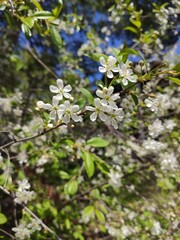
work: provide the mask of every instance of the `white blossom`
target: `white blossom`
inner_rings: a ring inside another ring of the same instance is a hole
[[[113,86],[108,87],[110,88],[105,87],[104,86],[102,90],[98,89],[96,92],[96,95],[101,98],[102,98],[101,102],[103,106],[104,105],[107,106],[108,105],[112,107],[113,108],[117,108],[117,106],[115,102],[115,100],[116,100],[120,98],[119,93],[117,93],[113,94],[114,88]]]
[[[32,201],[35,197],[35,193],[34,191],[30,191],[22,190],[24,191],[20,191],[16,192],[16,198],[13,200],[16,202],[22,204],[20,203],[25,203],[25,205],[28,201]]]
[[[156,98],[149,98],[145,100],[145,103],[147,107],[151,109],[151,111],[155,113],[158,117],[159,116],[163,115],[165,110],[167,110],[170,106],[170,104],[168,96],[163,94],[158,94]]]
[[[173,119],[167,119],[169,120],[165,120],[164,124],[164,128],[169,131],[172,131],[176,125],[176,124]]]
[[[102,121],[106,121],[107,119],[107,115],[104,113],[108,113],[106,112],[111,110],[108,108],[110,107],[102,105],[102,103],[100,99],[99,98],[95,98],[94,101],[94,105],[96,106],[92,107],[93,106],[87,106],[86,109],[90,111],[91,111],[95,112],[90,116],[91,121],[95,122],[94,121],[97,119],[98,115],[101,120]]]
[[[42,166],[46,163],[48,162],[48,155],[42,155],[40,159],[38,160],[37,165],[38,167]]]
[[[107,77],[109,78],[113,78],[114,74],[113,76],[113,72],[117,72],[120,70],[116,67],[115,66],[115,65],[117,61],[115,57],[111,56],[109,56],[107,60],[107,61],[103,58],[105,57],[100,57],[100,62],[102,66],[99,67],[99,71],[102,73],[106,73],[107,71]]]
[[[154,235],[159,235],[162,231],[162,229],[160,223],[158,221],[154,221],[153,227],[151,229],[151,234]]]
[[[111,109],[108,113],[107,124],[112,125],[116,130],[118,127],[118,122],[122,121],[123,117],[124,117],[124,113],[122,109],[123,108],[119,108],[115,109]]]
[[[22,181],[18,181],[18,186],[19,184],[18,189],[20,191],[26,190],[30,188],[30,184],[29,184],[27,179],[23,179]]]
[[[148,150],[153,152],[155,151],[159,151],[164,149],[168,146],[167,145],[166,143],[162,143],[153,139],[149,138],[148,139],[144,141],[142,145],[143,145],[144,148]]]
[[[137,76],[135,75],[134,74],[132,70],[133,69],[130,69],[128,60],[125,64],[123,63],[122,62],[119,66],[119,74],[121,78],[122,76],[122,82],[124,86],[128,85],[128,81],[132,82],[136,82],[137,80]]]
[[[115,188],[119,188],[121,185],[121,180],[122,176],[121,169],[119,168],[115,168],[117,169],[110,169],[110,171],[108,175],[109,177],[109,181],[108,181],[111,186]]]
[[[178,169],[179,166],[178,163],[177,159],[174,153],[170,153],[166,152],[165,153],[161,153],[160,156],[160,161],[161,169],[164,170],[174,170]]]
[[[62,122],[67,123],[65,124],[69,123],[71,118],[76,122],[80,121],[81,122],[83,120],[81,116],[78,116],[78,112],[80,108],[79,107],[78,105],[71,105],[69,101],[67,100],[62,104],[60,105],[58,111],[57,111],[59,119],[62,119]]]
[[[158,119],[156,119],[153,123],[153,124],[148,126],[149,134],[152,138],[155,138],[164,131],[164,128],[162,124],[162,121]]]
[[[15,233],[16,238],[20,240],[23,240],[30,239],[30,235],[31,231],[26,227],[26,223],[21,223],[19,226],[12,228],[12,231],[16,232]]]
[[[39,109],[44,108],[44,104],[46,104],[42,101],[37,101],[37,103],[36,104]]]
[[[57,116],[57,111],[59,108],[59,100],[55,95],[52,100],[52,104],[46,103],[48,104],[44,104],[43,108],[49,111],[50,111],[50,119],[56,120]]]
[[[31,218],[31,223],[30,223],[26,226],[31,229],[31,232],[40,231],[41,229],[41,224],[42,222],[41,221],[34,218],[32,220]]]
[[[63,80],[61,79],[57,79],[56,84],[57,82],[57,86],[51,85],[50,86],[50,91],[54,93],[57,93],[56,97],[60,100],[64,99],[62,98],[64,97],[68,99],[71,98],[71,94],[69,93],[72,89],[71,85],[64,86]]]

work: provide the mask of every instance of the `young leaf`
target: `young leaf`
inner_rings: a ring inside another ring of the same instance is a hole
[[[31,35],[31,30],[30,29],[27,25],[23,23],[22,25],[21,23],[21,28],[26,37],[26,38],[30,38],[32,34]]]
[[[32,13],[32,17],[34,17],[36,19],[40,19],[44,20],[48,19],[53,20],[55,17],[51,12],[47,11],[39,11],[35,12],[33,15]]]
[[[7,218],[4,214],[0,213],[0,225],[3,224],[5,224],[7,222]]]
[[[59,15],[62,9],[63,3],[62,5],[62,1],[58,1],[58,6],[55,7],[52,11],[55,17],[57,18]]]
[[[63,171],[59,171],[59,174],[62,179],[69,179],[70,177],[70,176],[67,172]]]
[[[108,164],[107,164],[99,157],[95,154],[93,154],[93,157],[97,166],[101,172],[107,175],[109,172],[109,168]]]
[[[139,29],[140,28],[142,24],[141,25],[141,21],[132,19],[130,19],[131,23],[137,27]]]
[[[124,28],[126,30],[128,30],[136,34],[138,33],[137,29],[133,27],[129,26]]]
[[[99,62],[100,57],[104,57],[105,60],[109,59],[108,58],[108,56],[104,54],[99,53],[95,53],[90,55],[85,55],[91,58],[93,60]]]
[[[82,93],[88,100],[93,106],[94,104],[94,99],[92,95],[87,89],[83,88],[80,89],[80,90]]]
[[[99,221],[104,222],[105,222],[105,216],[104,215],[100,210],[96,209],[95,208],[95,213],[97,218],[98,218]]]
[[[169,77],[169,80],[179,85],[180,85],[180,79],[178,78],[173,77]]]
[[[62,46],[62,39],[59,32],[57,30],[54,26],[52,26],[48,29],[50,29],[50,36],[52,40],[52,41],[56,47],[60,49]]]
[[[74,181],[69,181],[66,185],[68,194],[73,195],[77,192],[78,188],[78,181],[76,180],[72,180]]]
[[[95,170],[94,165],[94,161],[92,157],[92,153],[91,155],[90,153],[86,151],[82,151],[82,157],[84,161],[85,167],[86,172],[89,178],[91,178],[93,175]]]
[[[99,137],[95,137],[90,139],[87,141],[87,144],[93,147],[105,147],[109,145],[109,142]]]
[[[32,28],[34,25],[34,18],[32,17],[21,17],[21,21],[30,28]]]
[[[133,92],[131,95],[136,106],[137,104],[138,106],[138,99],[137,94],[136,96]]]
[[[92,217],[94,214],[94,206],[92,205],[88,205],[90,206],[85,207],[83,211],[83,215],[88,217]]]

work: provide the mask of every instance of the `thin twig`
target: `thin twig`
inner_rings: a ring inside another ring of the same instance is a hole
[[[30,46],[27,46],[26,48],[28,52],[32,55],[35,60],[41,64],[41,66],[43,66],[53,77],[58,78],[58,76],[45,64],[33,50]]]
[[[59,124],[49,129],[45,130],[44,131],[33,136],[19,139],[13,139],[12,141],[1,146],[0,147],[1,151],[2,150],[5,148],[7,148],[14,144],[15,144],[28,141],[39,137],[44,135],[49,132],[54,131],[52,130],[56,129],[62,125],[64,124],[60,123]]]
[[[6,235],[10,237],[12,238],[10,239],[15,239],[13,235],[10,234],[4,230],[0,228],[0,231]]]
[[[56,233],[51,230],[47,225],[43,223],[41,219],[34,214],[25,204],[17,203],[18,204],[24,208],[32,217],[39,221],[43,228],[55,236],[58,240],[63,240],[57,235],[56,234]],[[0,186],[0,188],[1,190],[12,198],[14,199],[14,198],[8,190],[4,187]]]

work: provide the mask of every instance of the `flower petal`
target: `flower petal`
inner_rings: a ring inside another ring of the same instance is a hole
[[[48,104],[44,104],[43,108],[44,106],[44,109],[49,110],[51,111],[53,108],[53,106],[51,104],[47,103]]]
[[[101,73],[105,73],[106,72],[106,68],[101,66],[100,65],[99,70]]]
[[[112,71],[108,70],[110,71],[107,71],[107,77],[109,78],[113,78],[114,75],[113,75]]]
[[[56,119],[56,111],[51,111],[50,114],[50,119]]]
[[[54,93],[58,93],[59,91],[58,87],[54,86],[55,85],[50,85],[49,90],[50,88],[50,91]]]
[[[59,100],[55,95],[52,100],[53,106],[57,107],[59,103]]]
[[[72,89],[71,85],[68,85],[64,87],[64,92],[70,92]]]
[[[128,85],[128,82],[126,78],[124,78],[123,77],[122,82],[124,86]]]
[[[61,89],[64,87],[64,84],[62,79],[57,79],[56,83],[57,83],[58,88]]]
[[[97,113],[95,111],[90,117],[91,121],[93,121],[94,122],[97,118]]]
[[[105,60],[104,57],[100,57],[100,59],[99,60],[102,66],[106,67],[107,65]]]
[[[108,59],[108,66],[113,66],[117,61],[115,57],[111,56],[109,56]]]

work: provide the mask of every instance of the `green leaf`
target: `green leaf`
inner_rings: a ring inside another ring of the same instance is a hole
[[[100,210],[96,209],[95,210],[95,214],[99,221],[104,222],[105,222],[105,216],[104,215]]]
[[[30,28],[32,28],[34,25],[34,18],[32,17],[21,17],[21,21]]]
[[[109,168],[108,164],[107,164],[99,157],[95,154],[93,154],[93,157],[97,166],[101,172],[107,175],[109,172]]]
[[[138,34],[138,32],[136,28],[129,26],[127,27],[125,27],[124,30],[127,30],[132,32],[136,34]]]
[[[79,98],[76,102],[77,105],[79,105],[80,109],[84,108],[85,104],[86,104],[86,100],[83,98]]]
[[[179,63],[177,64],[173,67],[173,69],[174,71],[179,72],[180,72],[180,63]]]
[[[173,77],[169,77],[169,80],[179,85],[180,85],[180,79],[178,78]]]
[[[71,223],[69,219],[67,218],[66,217],[65,222],[66,229],[70,229],[71,225]]]
[[[123,47],[124,48],[120,51],[119,55],[130,55],[130,54],[134,55],[138,55],[139,57],[139,52],[131,48]]]
[[[57,27],[52,26],[51,25],[49,29],[50,31],[50,36],[52,40],[52,41],[56,47],[60,49],[62,46],[62,39],[60,35],[60,34],[56,28]]]
[[[100,57],[104,57],[105,60],[109,59],[108,58],[108,56],[104,54],[99,53],[95,53],[90,55],[84,55],[89,57],[93,60],[99,62],[100,61]]]
[[[88,205],[90,206],[85,207],[83,211],[83,215],[88,217],[92,217],[94,214],[94,206],[92,205]]]
[[[49,121],[49,114],[45,112],[43,112],[44,118],[45,116],[46,121]]]
[[[69,179],[70,177],[70,176],[67,172],[63,171],[59,171],[59,174],[62,179]]]
[[[67,190],[68,194],[73,195],[77,192],[78,188],[78,181],[77,180],[74,180],[70,181],[65,185]]]
[[[95,169],[94,166],[94,161],[92,157],[92,153],[91,155],[90,153],[86,151],[82,151],[82,157],[84,161],[85,167],[86,172],[89,178],[91,178],[94,174]]]
[[[109,145],[109,142],[103,139],[104,138],[97,137],[93,137],[95,138],[92,138],[87,141],[87,145],[89,145],[93,147],[105,147]]]
[[[100,193],[98,189],[94,189],[90,192],[90,196],[94,198],[99,199],[100,197]]]
[[[141,21],[137,20],[135,20],[131,18],[130,21],[133,25],[135,25],[138,29],[141,28],[141,24],[142,26]]]
[[[6,5],[5,4],[1,4],[3,5],[0,5],[0,11],[4,11],[6,9]]]
[[[30,29],[27,25],[23,23],[22,25],[21,23],[21,28],[26,37],[26,38],[30,38],[32,34],[31,35],[31,30]]]
[[[52,11],[55,17],[57,18],[59,15],[61,11],[63,6],[62,1],[58,1],[58,6],[55,7]]]
[[[118,58],[119,53],[120,53],[119,49],[115,48],[112,48],[112,51],[116,58]]]
[[[32,0],[33,3],[39,11],[43,11],[43,9],[38,1],[34,0]]]
[[[87,98],[90,103],[94,106],[94,99],[92,95],[87,89],[83,88],[80,89],[80,90],[85,97]]]
[[[0,225],[5,224],[6,223],[8,219],[7,218],[4,214],[0,213]]]
[[[33,17],[36,19],[40,19],[44,20],[49,19],[53,20],[55,17],[51,12],[47,11],[38,11],[36,12],[30,16]]]
[[[138,106],[138,98],[136,94],[132,93],[131,95],[136,106],[137,104]]]

